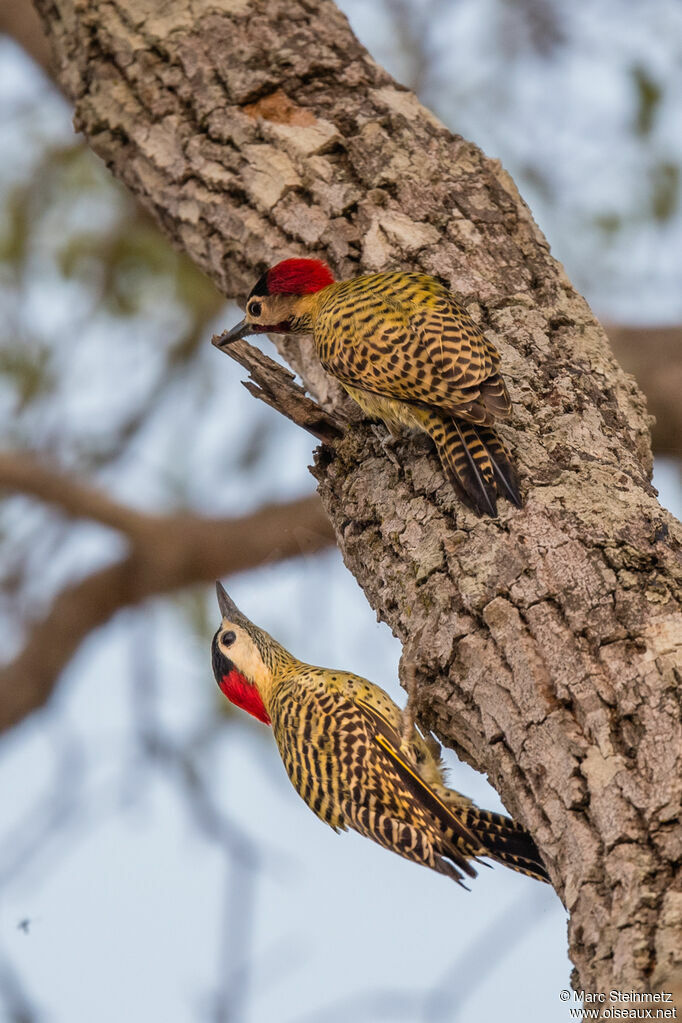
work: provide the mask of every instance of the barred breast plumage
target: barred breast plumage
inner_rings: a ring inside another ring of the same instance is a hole
[[[461,883],[464,876],[476,877],[475,861],[486,856],[540,880],[547,880],[547,872],[532,837],[519,825],[504,815],[478,809],[469,799],[446,786],[440,756],[414,725],[405,736],[402,712],[381,688],[352,673],[321,668],[302,663],[244,616],[221,588],[219,594],[223,621],[213,640],[213,667],[219,686],[230,699],[236,685],[253,687],[255,700],[239,702],[262,720],[270,720],[282,761],[294,788],[316,815],[336,830],[354,830],[406,858],[444,874]]]

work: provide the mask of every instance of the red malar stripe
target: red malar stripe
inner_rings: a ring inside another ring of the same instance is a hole
[[[266,724],[271,724],[271,720],[256,687],[248,681],[246,677],[233,668],[227,675],[223,676],[219,685],[221,690],[231,703],[239,707]]]

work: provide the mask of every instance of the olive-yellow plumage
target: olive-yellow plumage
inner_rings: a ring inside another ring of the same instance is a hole
[[[219,583],[217,593],[223,621],[213,639],[212,655],[215,678],[227,698],[266,723],[271,723],[284,766],[295,789],[317,816],[338,831],[351,828],[404,857],[461,881],[464,874],[477,876],[471,861],[486,856],[543,881],[549,879],[533,839],[523,828],[505,816],[479,809],[468,798],[446,787],[440,757],[413,724],[406,737],[402,712],[381,688],[354,674],[311,666],[298,660],[239,611]]]
[[[516,474],[506,447],[494,430],[496,420],[508,416],[512,405],[499,371],[500,355],[445,286],[429,275],[400,271],[362,276],[336,283],[326,265],[316,260],[290,259],[274,266],[256,283],[247,302],[245,320],[223,337],[223,345],[248,334],[268,332],[312,332],[317,352],[324,368],[335,377],[370,416],[381,419],[390,427],[405,427],[426,432],[434,441],[442,463],[451,480],[479,513],[497,515],[496,496],[502,493],[520,507],[521,499]]]

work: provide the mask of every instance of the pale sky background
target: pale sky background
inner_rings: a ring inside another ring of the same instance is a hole
[[[184,1022],[229,1018],[232,1023],[344,1023],[352,1021],[491,1021],[564,1023],[570,1016],[558,993],[570,984],[563,907],[551,889],[500,867],[480,871],[470,893],[353,835],[337,836],[314,817],[290,787],[266,727],[218,717],[209,648],[190,632],[182,603],[158,600],[141,613],[129,610],[92,636],[70,665],[48,714],[34,716],[0,743],[0,991],[19,979],[40,1023]],[[547,59],[516,52],[513,32],[502,46],[496,2],[441,3],[421,95],[442,119],[521,175],[532,159],[546,180],[525,195],[566,269],[600,315],[621,322],[682,323],[680,212],[660,224],[640,214],[655,162],[682,160],[680,123],[682,8],[671,0],[635,5],[578,2],[570,8],[570,45]],[[210,346],[208,333],[200,373],[174,391],[149,424],[132,454],[101,480],[120,497],[151,509],[166,497],[169,479],[187,480],[191,502],[206,513],[240,514],[264,501],[312,492],[310,438],[245,393],[236,366]],[[306,661],[352,670],[381,684],[402,704],[397,674],[400,645],[376,618],[335,551],[227,580],[228,591],[243,611]],[[156,372],[149,345],[133,332],[89,318],[87,302],[77,286],[59,290],[38,259],[33,284],[23,299],[47,342],[57,344],[70,369],[51,410],[64,439],[87,429],[106,431],[125,393],[146,387]],[[71,141],[68,108],[15,46],[0,44],[0,120],[5,156],[0,185],[20,178],[44,138]],[[119,550],[108,533],[84,524],[47,564],[36,554],[35,599],[114,557]],[[161,721],[169,743],[193,736],[215,807],[185,797],[176,768],[143,755],[139,715]],[[381,6],[348,0],[341,5],[376,59],[405,81],[412,65]],[[667,83],[656,128],[646,145],[627,133],[633,110],[631,67],[640,62]],[[227,444],[237,448],[253,423],[272,419],[267,458],[256,473],[219,471]],[[494,789],[449,753],[450,783],[490,810],[502,808]],[[670,461],[658,463],[656,481],[665,506],[682,515],[679,467]],[[44,512],[19,500],[0,523],[23,521],[27,536]],[[227,846],[199,829],[188,808],[227,827]],[[31,432],[37,447],[54,425],[38,419],[6,427]],[[593,222],[606,211],[621,217],[617,244]],[[60,332],[82,303],[83,329],[66,344]],[[221,985],[232,990],[231,1015],[220,1016]],[[235,841],[256,872],[225,855]],[[8,654],[18,640],[6,626],[0,636]],[[0,387],[0,414],[5,422],[12,403]],[[98,205],[78,216],[111,216]],[[187,436],[186,422],[200,406],[195,429]],[[220,325],[232,324],[236,310],[227,309]],[[213,594],[203,598],[218,623]],[[157,325],[159,346],[165,342],[162,316]]]

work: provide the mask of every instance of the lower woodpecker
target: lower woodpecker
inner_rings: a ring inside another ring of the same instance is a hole
[[[384,847],[462,883],[464,875],[477,876],[473,863],[485,856],[541,881],[549,881],[546,869],[530,833],[506,816],[477,808],[471,800],[446,786],[440,755],[411,722],[406,731],[404,714],[381,688],[354,674],[307,665],[294,657],[271,636],[246,618],[238,609],[219,582],[217,592],[222,621],[212,641],[212,666],[218,686],[229,700],[272,728],[284,766],[295,789],[315,814],[337,831],[353,829]]]

